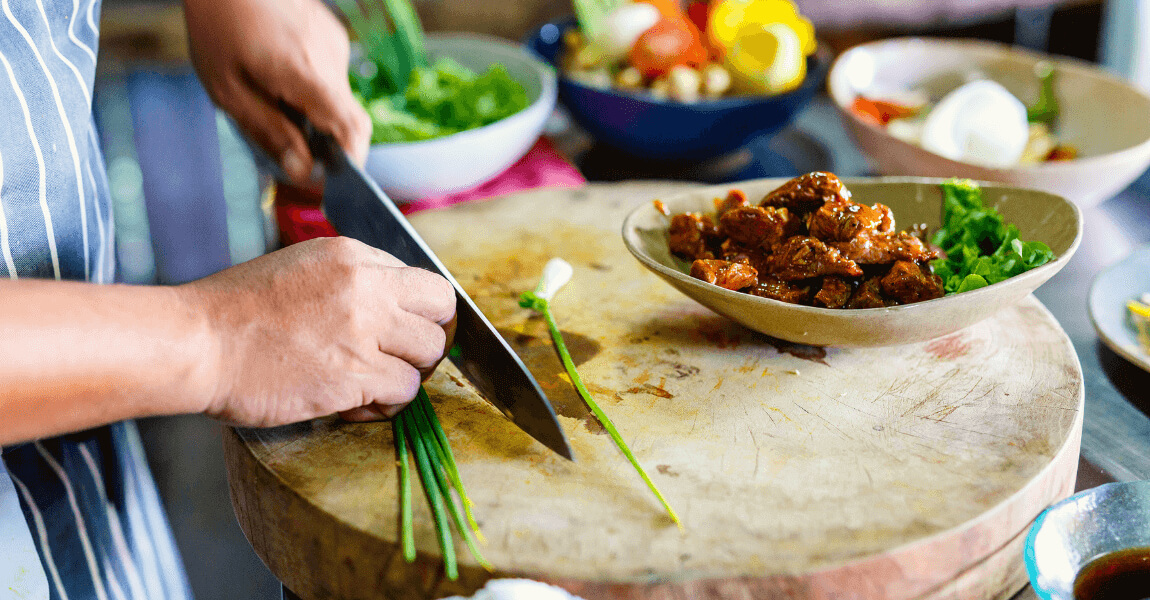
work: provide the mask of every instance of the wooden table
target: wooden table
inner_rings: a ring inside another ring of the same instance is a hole
[[[1082,415],[1082,378],[1069,341],[1046,310],[1032,298],[968,330],[924,344],[855,351],[794,346],[746,331],[690,301],[642,269],[623,248],[617,230],[627,210],[669,189],[667,185],[590,186],[584,190],[544,191],[418,215],[412,220],[486,313],[516,347],[554,402],[580,461],[571,464],[552,455],[505,420],[447,365],[428,383],[490,542],[484,549],[500,575],[522,575],[555,582],[587,598],[637,598],[1006,597],[1025,585],[1020,546],[1029,523],[1045,505],[1070,493],[1074,482]],[[304,598],[422,598],[475,590],[489,575],[465,558],[460,582],[443,582],[429,514],[419,505],[416,514],[419,561],[410,567],[396,553],[396,483],[390,426],[383,424],[353,425],[324,420],[274,430],[236,430],[225,438],[232,492],[241,526],[272,571]],[[585,378],[686,523],[685,533],[677,532],[570,389],[539,320],[514,302],[517,292],[533,287],[544,261],[559,254],[576,265],[575,278],[553,303]]]

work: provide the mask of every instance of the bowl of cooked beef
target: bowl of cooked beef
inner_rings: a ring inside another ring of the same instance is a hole
[[[848,347],[884,346],[928,340],[967,327],[1024,298],[1061,269],[1078,246],[1082,229],[1080,212],[1074,204],[1052,193],[970,181],[890,177],[841,180],[831,173],[813,172],[790,180],[767,179],[703,188],[642,204],[626,217],[623,228],[624,245],[644,266],[699,303],[755,331],[795,343]]]

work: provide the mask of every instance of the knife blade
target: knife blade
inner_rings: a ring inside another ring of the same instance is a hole
[[[325,178],[322,207],[326,217],[341,235],[353,238],[389,253],[408,265],[423,268],[442,275],[453,285],[457,296],[457,318],[455,349],[447,357],[480,392],[484,397],[526,433],[564,458],[574,460],[569,443],[558,422],[552,405],[523,363],[407,220],[394,203],[346,154],[330,135],[317,131],[307,123],[301,123],[312,152],[324,164]]]

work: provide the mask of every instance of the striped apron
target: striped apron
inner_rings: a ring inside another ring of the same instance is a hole
[[[0,277],[68,279],[110,283],[114,275],[113,226],[107,181],[92,115],[92,92],[98,36],[100,0],[0,0],[0,173]],[[0,599],[17,598],[64,600],[190,599],[189,588],[134,424],[127,422],[0,449]]]

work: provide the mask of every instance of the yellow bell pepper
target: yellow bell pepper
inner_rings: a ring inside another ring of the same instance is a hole
[[[743,35],[757,35],[765,25],[779,23],[791,28],[799,39],[803,56],[813,54],[817,47],[813,25],[799,13],[795,5],[788,0],[720,0],[712,9],[708,19],[707,32],[709,40],[714,47],[729,52]]]
[[[801,51],[801,42],[793,29],[781,23],[771,23],[759,27],[757,31],[741,34],[724,59],[732,73],[736,89],[744,93],[774,95],[788,92],[800,86],[806,75],[806,60]]]

